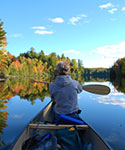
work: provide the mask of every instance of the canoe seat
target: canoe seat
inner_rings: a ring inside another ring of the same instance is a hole
[[[58,125],[54,124],[50,124],[36,123],[31,123],[31,125],[30,123],[28,127],[31,128],[44,129],[50,130],[48,129],[53,130],[65,128],[76,126],[77,128],[81,130],[85,130],[88,129],[88,125],[68,125],[60,124]]]

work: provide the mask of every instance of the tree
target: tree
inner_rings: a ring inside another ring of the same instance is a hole
[[[39,55],[39,60],[42,60],[40,61],[45,62],[45,55],[43,50],[42,49]]]
[[[72,59],[71,64],[71,72],[75,72],[78,68],[77,64],[76,59]]]
[[[54,53],[52,53],[49,55],[48,64],[50,67],[51,65],[54,71],[56,69],[56,65],[57,59],[56,53],[52,52]]]
[[[63,53],[61,56],[62,61],[63,60],[65,60],[65,57]]]
[[[6,60],[7,58],[6,50],[3,48],[6,47],[7,44],[5,35],[6,33],[3,28],[2,25],[3,27],[3,23],[0,19],[0,76],[2,76],[3,78],[4,74],[4,69],[8,67],[7,64]]]
[[[83,67],[82,60],[78,59],[78,66],[79,70],[83,69]]]
[[[117,60],[114,64],[110,69],[110,78],[112,79],[119,78],[117,79],[124,77],[125,77],[125,57],[122,58]]]
[[[5,29],[4,31],[2,25],[3,27],[3,23],[0,18],[0,47],[6,47],[7,43],[6,44],[6,40],[5,33],[6,35]]]

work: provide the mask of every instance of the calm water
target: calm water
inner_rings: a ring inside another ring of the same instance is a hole
[[[108,82],[104,82],[106,83],[100,83],[103,84],[107,85],[111,88],[111,92],[110,94],[106,96],[102,96],[88,93],[83,91],[80,95],[79,98],[79,103],[80,107],[82,110],[82,115],[81,113],[82,118],[84,118],[91,127],[97,131],[102,138],[115,150],[125,150],[125,107],[125,94],[119,92],[115,90],[113,86]]]
[[[15,80],[13,84],[9,82],[8,80],[7,83],[0,86],[0,97],[1,101],[0,99],[0,144],[2,145],[11,143],[21,132],[25,127],[28,123],[50,100],[47,90],[48,87],[43,85],[34,84],[32,88],[30,87],[31,85],[26,82],[24,88],[24,82],[20,83],[20,82],[16,83]],[[111,89],[111,93],[110,94],[105,96],[99,95],[94,94],[83,91],[79,96],[79,104],[80,108],[82,111],[81,116],[93,129],[97,131],[100,136],[115,150],[125,150],[125,98],[125,94],[118,92],[113,86],[110,82],[103,82],[99,83],[98,81],[98,84],[108,85]],[[42,96],[38,96],[40,92],[41,94],[42,92]],[[90,84],[90,82],[88,83],[84,83],[86,84]],[[7,87],[8,82],[10,83]],[[95,83],[96,82],[92,82],[91,84]],[[44,97],[44,102],[43,100]]]

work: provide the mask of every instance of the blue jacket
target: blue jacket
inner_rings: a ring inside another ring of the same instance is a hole
[[[55,81],[51,84],[50,83],[49,90],[50,94],[52,99],[54,99],[56,103],[55,108],[55,112],[58,114],[67,114],[72,113],[78,111],[79,107],[78,109],[77,96],[77,94],[81,92],[82,92],[82,87],[77,81],[72,79],[69,75],[60,75],[62,76],[57,76]]]

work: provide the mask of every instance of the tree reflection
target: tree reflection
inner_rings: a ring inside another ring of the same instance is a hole
[[[7,108],[7,104],[6,106],[7,101],[4,100],[0,100],[0,135],[5,133],[3,133],[3,129],[7,126],[7,123],[6,122],[8,113],[7,112],[5,109]],[[0,146],[5,145],[5,142],[1,139],[1,135],[0,137]]]
[[[31,79],[29,78],[15,78],[10,80],[8,79],[4,82],[0,82],[0,135],[4,134],[3,131],[3,130],[7,125],[7,116],[8,114],[6,110],[7,106],[6,103],[13,97],[17,95],[21,97],[19,98],[27,99],[25,100],[31,101],[32,104],[34,104],[36,99],[41,99],[41,101],[44,101],[44,98],[49,96],[48,85],[44,83],[31,83]],[[1,135],[0,137],[0,146],[5,145],[5,142],[1,139]],[[35,79],[38,80],[42,80],[40,79]]]
[[[125,93],[125,78],[116,78],[115,80],[111,80],[112,83],[117,91],[124,93]]]
[[[42,102],[44,99],[44,98],[49,96],[48,85],[49,84],[41,83],[32,83],[30,78],[15,78],[10,80],[8,79],[4,82],[0,82],[0,90],[1,90],[0,94],[0,98],[3,100],[9,100],[13,97],[17,95],[24,99],[31,101],[33,104],[35,100],[39,98]],[[39,80],[41,81],[40,78]]]

